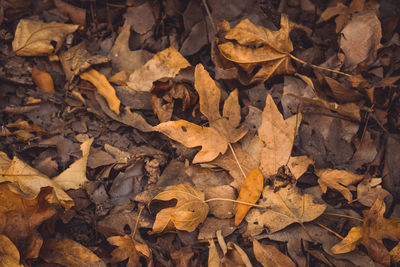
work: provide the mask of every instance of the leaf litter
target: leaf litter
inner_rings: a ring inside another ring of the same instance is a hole
[[[0,27],[1,31],[0,79],[4,81],[0,99],[1,118],[0,141],[0,263],[9,266],[33,266],[37,264],[59,264],[69,266],[251,266],[255,265],[304,266],[389,266],[399,263],[398,202],[400,192],[398,183],[399,115],[397,87],[399,78],[398,5],[389,1],[384,2],[356,0],[327,3],[304,1],[252,1],[247,5],[240,1],[223,4],[219,1],[175,1],[132,3],[128,1],[85,3],[58,0],[50,5],[40,1],[33,7],[28,0],[1,3]]]

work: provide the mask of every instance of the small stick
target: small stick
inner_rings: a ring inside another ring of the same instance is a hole
[[[240,163],[239,162],[235,152],[234,151],[234,150],[231,144],[229,143],[228,143],[230,148],[237,163],[239,167],[239,168],[241,171],[245,179],[247,177],[243,169],[242,168]]]
[[[266,209],[270,207],[262,205],[250,203],[248,202],[240,201],[232,199],[220,198],[213,198],[211,199],[205,200],[204,203],[210,202],[213,201],[228,201],[241,204],[247,205],[255,207],[263,208]]]
[[[322,70],[331,72],[343,75],[349,77],[353,76],[352,75],[339,71],[323,67],[312,64],[304,61],[300,59],[289,53],[288,52],[289,57],[296,61],[297,61],[303,64],[309,65],[314,68],[320,69]]]

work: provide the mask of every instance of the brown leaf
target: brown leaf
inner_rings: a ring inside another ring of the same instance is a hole
[[[40,21],[21,19],[18,24],[12,44],[14,52],[19,56],[46,56],[54,53],[58,51],[62,45],[67,35],[72,33],[78,29],[79,25],[65,24],[53,22],[49,23],[45,23]],[[56,44],[54,48],[53,41]]]
[[[18,250],[15,246],[13,242],[6,236],[0,234],[0,266],[5,267],[23,267],[23,265],[19,264],[20,260],[20,255]]]
[[[82,8],[77,7],[67,3],[61,0],[54,0],[54,4],[61,12],[69,17],[73,23],[79,24],[84,26],[86,23],[86,10]]]
[[[172,208],[166,208],[157,213],[151,234],[159,233],[170,230],[174,225],[176,229],[191,232],[195,230],[198,225],[206,219],[209,209],[208,205],[204,202],[205,198],[203,193],[194,188],[189,184],[180,184],[169,189],[163,192],[154,197],[150,205],[156,200],[168,201],[173,199],[177,200],[176,206]]]
[[[54,96],[55,92],[53,80],[50,74],[39,69],[34,65],[32,69],[32,78],[37,87],[42,91],[46,93],[53,94]]]
[[[129,78],[129,82],[126,84],[132,89],[138,91],[144,91],[149,92],[152,88],[154,82],[162,78],[174,78],[179,72],[182,69],[190,66],[190,64],[175,48],[171,46],[155,55],[143,66],[132,73]]]
[[[290,258],[278,250],[275,246],[262,244],[255,239],[253,241],[253,248],[254,254],[257,260],[258,261],[265,267],[275,266],[280,267],[295,267],[296,265]]]
[[[259,204],[270,207],[264,210],[261,210],[257,208],[252,209],[246,217],[246,221],[248,222],[248,231],[251,233],[261,232],[265,228],[269,229],[270,234],[283,229],[292,223],[302,223],[311,221],[317,218],[326,210],[326,204],[318,204],[314,202],[314,197],[310,194],[302,194],[300,190],[295,186],[289,186],[282,188],[277,192],[274,192],[273,188],[266,186],[263,192],[263,197],[259,202]]]
[[[191,247],[190,246],[186,246],[172,253],[171,254],[171,258],[172,258],[175,265],[175,266],[180,267],[185,267],[192,266],[191,264],[192,262],[191,261],[194,255],[194,253]]]
[[[363,179],[364,175],[358,175],[348,171],[343,170],[327,169],[320,170],[316,170],[315,173],[319,177],[318,182],[320,185],[323,192],[326,193],[328,187],[334,189],[338,190],[345,198],[349,202],[351,202],[353,198],[351,193],[347,186],[358,183]]]
[[[113,236],[106,239],[111,244],[118,247],[112,251],[111,255],[112,257],[111,262],[115,263],[123,261],[129,259],[126,266],[129,267],[141,266],[139,261],[141,256],[146,259],[148,266],[152,266],[152,252],[146,244],[142,244],[133,240],[128,234],[123,236]]]
[[[257,167],[251,171],[243,182],[237,200],[252,203],[256,203],[260,197],[263,190],[263,176],[261,172]],[[236,202],[235,225],[238,226],[247,214],[251,207],[251,206],[243,204],[237,203]]]
[[[93,266],[106,267],[106,264],[95,254],[91,250],[76,242],[70,239],[64,238],[56,238],[52,239],[49,239],[45,241],[41,250],[40,255],[42,259],[49,263],[55,263],[60,264],[64,266],[79,267],[84,266]]]
[[[213,239],[211,238],[209,239],[208,240],[210,245],[209,248],[208,265],[210,267],[220,267],[221,265],[221,261],[219,257],[218,252]]]
[[[108,105],[112,111],[114,111],[117,115],[120,113],[119,109],[120,105],[120,101],[116,95],[115,89],[110,84],[105,76],[94,69],[90,69],[84,73],[80,74],[81,79],[87,80],[93,84],[97,89],[98,93],[102,95],[107,101]]]

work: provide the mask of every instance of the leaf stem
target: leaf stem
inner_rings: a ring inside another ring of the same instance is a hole
[[[145,206],[142,206],[137,217],[136,224],[135,222],[135,227],[132,235],[131,236],[131,237],[133,241],[136,233],[136,232],[139,222],[141,215],[142,212]]]
[[[329,215],[334,216],[347,218],[356,220],[358,221],[363,222],[363,220],[355,217],[343,214],[329,213],[324,213],[325,215]]]
[[[329,232],[333,234],[339,238],[343,240],[344,238],[344,237],[334,231],[323,225],[317,222],[312,222],[315,224],[319,226]]]
[[[331,72],[343,75],[349,77],[351,77],[351,75],[343,72],[327,68],[315,65],[304,61],[300,59],[289,53],[288,52],[289,57],[296,61],[300,62],[300,63],[309,65],[314,68],[320,69],[322,70]]]
[[[243,169],[242,168],[240,163],[239,162],[235,152],[231,144],[232,143],[228,143],[229,146],[231,151],[232,151],[232,153],[235,159],[237,164],[238,164],[239,168],[241,171],[245,179],[247,177]]]
[[[251,203],[242,201],[234,200],[235,199],[219,198],[213,198],[204,201],[205,203],[213,201],[228,201],[241,204],[247,205],[255,207],[263,208],[265,209],[269,208],[268,206],[256,204]]]

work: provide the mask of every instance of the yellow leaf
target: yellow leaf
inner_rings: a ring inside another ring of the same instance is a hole
[[[72,33],[78,29],[79,25],[65,24],[53,22],[49,23],[45,23],[40,21],[21,19],[18,24],[12,44],[14,52],[19,56],[46,56],[58,51],[62,45],[67,35]]]
[[[146,258],[148,266],[152,266],[152,252],[146,244],[142,244],[133,240],[129,235],[122,236],[112,236],[106,239],[112,245],[119,247],[110,252],[112,257],[111,262],[115,263],[123,261],[129,259],[126,267],[140,266],[140,257],[142,256]]]
[[[251,171],[243,182],[237,200],[252,203],[256,203],[260,197],[263,189],[263,177],[261,172],[257,167]],[[251,206],[243,204],[237,203],[236,202],[235,225],[237,226],[239,225],[248,212],[250,210]]]
[[[338,254],[345,253],[352,251],[356,248],[362,237],[363,231],[362,232],[362,227],[352,227],[347,236],[339,243],[332,247],[331,250],[334,254]]]
[[[118,114],[120,113],[119,109],[120,105],[120,101],[116,95],[115,89],[113,88],[104,75],[93,69],[89,69],[87,72],[80,74],[81,79],[87,80],[93,84],[97,89],[99,93],[100,94],[105,98],[111,110]]]
[[[327,169],[320,170],[315,170],[315,174],[319,177],[318,182],[320,184],[321,188],[324,193],[327,191],[327,187],[338,190],[345,198],[349,202],[351,202],[353,197],[350,191],[347,186],[357,183],[363,179],[364,175],[358,175],[348,171],[343,170]]]
[[[37,87],[42,91],[54,95],[55,93],[54,85],[53,80],[50,74],[46,72],[42,71],[35,66],[33,66],[32,71],[32,78]]]
[[[160,200],[165,201],[177,199],[176,207],[163,209],[157,214],[151,234],[160,233],[167,230],[171,230],[174,225],[176,229],[191,232],[195,230],[198,225],[206,219],[209,209],[208,205],[204,202],[205,198],[204,194],[191,186],[192,185],[185,183],[187,184],[180,184],[175,186],[170,189],[163,192],[154,197],[150,204],[151,208],[154,200]]]

